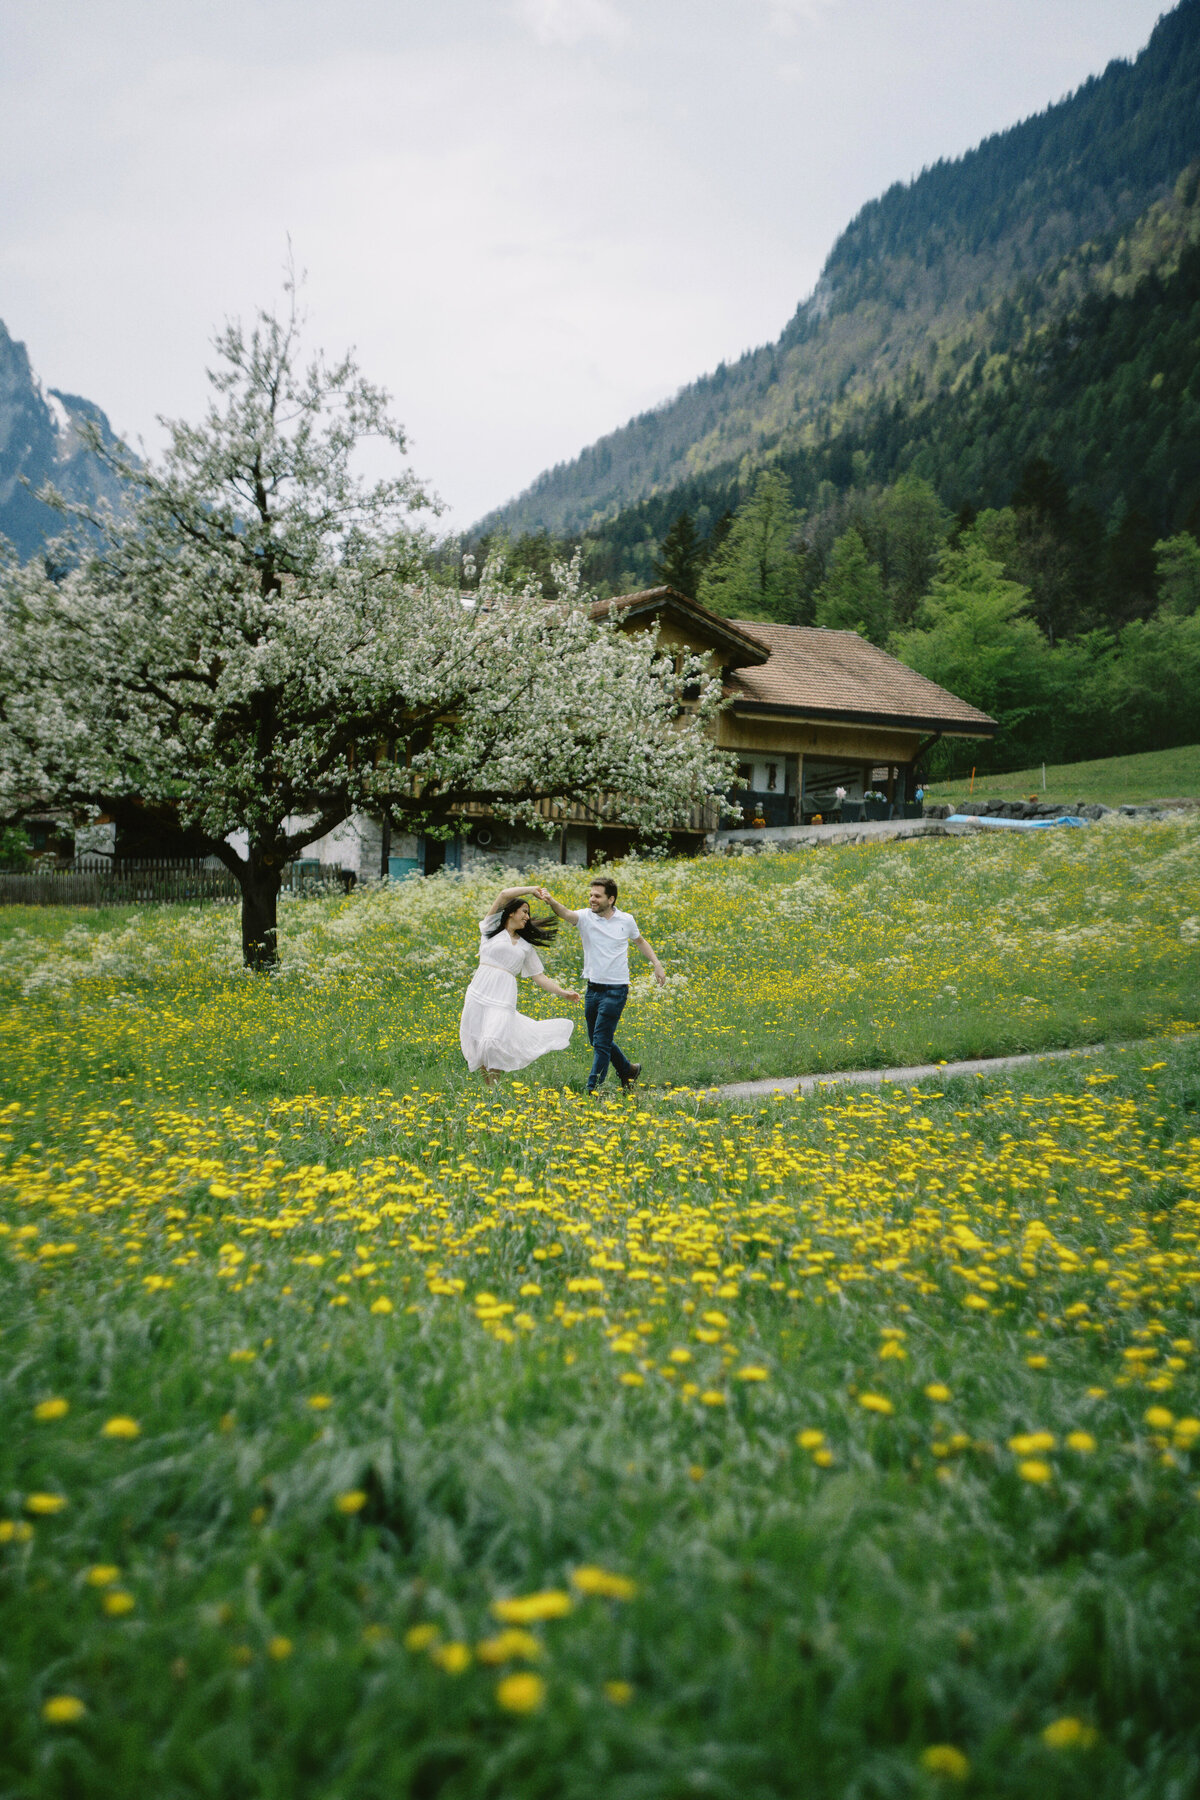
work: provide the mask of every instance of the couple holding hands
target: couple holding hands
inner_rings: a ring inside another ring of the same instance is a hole
[[[584,944],[584,1012],[593,1059],[586,1089],[598,1093],[611,1061],[624,1090],[632,1090],[642,1066],[629,1060],[613,1039],[629,990],[628,946],[632,943],[650,963],[660,987],[666,982],[663,966],[631,915],[616,908],[618,885],[610,876],[591,882],[587,908],[575,912],[558,903],[543,886],[503,889],[481,923],[479,966],[466,993],[460,1024],[460,1043],[470,1071],[481,1069],[490,1087],[499,1073],[520,1070],[543,1054],[568,1047],[575,1025],[570,1019],[533,1020],[517,1012],[517,976],[524,975],[547,992],[576,1003],[582,996],[546,975],[538,951],[556,937],[559,919],[577,929]],[[533,919],[529,903],[531,896],[548,904],[557,918]]]

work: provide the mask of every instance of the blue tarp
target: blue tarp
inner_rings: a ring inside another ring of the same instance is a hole
[[[1064,815],[1053,818],[1023,819],[966,814],[953,814],[946,823],[973,823],[985,827],[1009,829],[1041,829],[1059,826],[1082,827],[1087,821],[1071,815]]]

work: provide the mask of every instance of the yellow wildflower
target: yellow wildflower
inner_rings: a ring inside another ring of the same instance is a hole
[[[479,1642],[475,1647],[475,1653],[479,1660],[487,1664],[494,1665],[519,1657],[528,1660],[535,1660],[542,1655],[542,1646],[539,1640],[528,1631],[513,1626]]]
[[[970,1771],[969,1760],[963,1752],[954,1746],[946,1744],[930,1745],[922,1752],[920,1760],[923,1768],[931,1774],[956,1781],[965,1781]]]
[[[529,1672],[519,1672],[505,1677],[498,1683],[495,1691],[498,1704],[505,1710],[521,1714],[538,1710],[544,1702],[546,1693],[545,1683],[540,1676]]]
[[[492,1614],[500,1623],[522,1626],[564,1616],[571,1611],[572,1602],[569,1594],[562,1590],[553,1589],[539,1591],[526,1596],[493,1600],[490,1609]]]
[[[1053,1434],[1046,1431],[1037,1431],[1031,1433],[1019,1434],[1011,1438],[1008,1445],[1009,1449],[1019,1456],[1028,1456],[1055,1450],[1056,1440]]]
[[[47,1699],[42,1708],[42,1718],[49,1724],[69,1724],[77,1722],[86,1715],[87,1709],[83,1702],[73,1695],[56,1695]]]
[[[637,1585],[627,1577],[609,1572],[597,1566],[581,1566],[572,1572],[571,1583],[583,1595],[629,1600],[637,1595]]]
[[[57,1420],[65,1416],[69,1410],[69,1404],[66,1399],[59,1397],[52,1397],[38,1403],[33,1410],[34,1418],[40,1422],[47,1422]]]
[[[101,1435],[111,1439],[130,1440],[137,1438],[141,1432],[141,1428],[137,1421],[128,1416],[118,1415],[109,1419],[101,1429]]]
[[[1049,1748],[1057,1750],[1088,1747],[1096,1741],[1097,1735],[1095,1728],[1073,1716],[1064,1716],[1048,1724],[1041,1733],[1043,1743]]]

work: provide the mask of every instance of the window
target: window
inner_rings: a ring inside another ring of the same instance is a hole
[[[777,791],[777,777],[778,765],[775,763],[767,763],[767,787],[768,791]]]
[[[753,787],[753,765],[749,763],[739,763],[738,768],[738,778],[748,786]]]

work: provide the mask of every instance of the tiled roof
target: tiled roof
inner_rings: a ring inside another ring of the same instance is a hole
[[[769,653],[756,626],[750,627],[716,614],[669,586],[661,586],[595,602],[590,609],[592,617],[601,619],[615,613],[623,619],[642,613],[670,613],[683,628],[691,627],[696,637],[694,648],[698,650],[711,644],[721,651],[723,666],[736,668],[765,662]]]
[[[799,709],[806,714],[914,725],[960,735],[992,736],[997,723],[986,714],[906,666],[853,632],[735,620],[732,627],[763,642],[771,653],[763,666],[739,668],[730,679],[735,711],[748,707]]]

